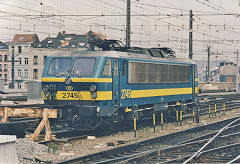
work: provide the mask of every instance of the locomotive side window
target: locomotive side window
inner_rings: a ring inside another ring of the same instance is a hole
[[[52,59],[48,72],[48,75],[54,75],[58,76],[67,75],[67,73],[68,73],[72,63],[72,59],[70,58],[56,58]]]
[[[147,82],[146,73],[146,68],[147,68],[145,63],[135,63],[135,74],[136,74],[135,78],[137,82],[143,82],[143,83]]]
[[[92,74],[94,68],[95,62],[95,58],[79,58],[75,59],[72,71],[72,75],[79,76],[84,76],[82,75],[88,76]]]
[[[114,76],[118,76],[118,59],[114,59]]]
[[[127,67],[126,69],[127,65],[125,64],[127,64],[126,60],[123,60],[122,63],[122,76],[126,76],[126,71]]]
[[[159,64],[147,64],[148,68],[147,66],[147,70],[148,74],[147,72],[148,78],[147,79],[153,83],[157,83],[159,80],[158,76],[159,74]]]
[[[164,64],[152,63],[134,62],[129,62],[129,83],[180,83],[185,82],[183,83],[189,82],[190,72],[190,67],[186,65],[182,65]]]
[[[111,62],[112,64],[111,59],[107,59],[104,66],[103,72],[103,76],[111,76]]]

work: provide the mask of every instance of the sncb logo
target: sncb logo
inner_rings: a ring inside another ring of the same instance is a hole
[[[68,91],[73,90],[73,87],[71,86],[66,86],[66,90],[70,90]]]

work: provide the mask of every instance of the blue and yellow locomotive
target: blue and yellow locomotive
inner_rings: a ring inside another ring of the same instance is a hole
[[[175,57],[175,53],[170,48],[129,48],[124,50],[96,51],[80,51],[74,52],[70,51],[47,58],[44,69],[42,79],[43,98],[46,105],[57,107],[58,111],[58,120],[65,126],[80,129],[94,129],[98,127],[103,120],[109,124],[118,123],[123,121],[132,119],[133,114],[137,109],[139,118],[143,118],[148,115],[154,112],[160,112],[167,109],[163,106],[170,106],[179,102],[191,104],[197,96],[198,88],[197,68],[193,61],[188,59],[180,59]]]

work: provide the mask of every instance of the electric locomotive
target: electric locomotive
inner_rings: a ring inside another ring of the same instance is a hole
[[[43,72],[42,79],[42,94],[45,104],[58,109],[58,121],[54,121],[62,124],[61,126],[85,130],[95,129],[100,126],[103,121],[112,124],[122,122],[126,120],[131,120],[137,111],[138,117],[140,119],[152,114],[154,112],[160,112],[167,109],[170,113],[176,109],[165,107],[171,106],[180,102],[192,105],[198,93],[198,81],[196,64],[192,60],[176,58],[174,51],[168,48],[136,48],[138,47],[115,50],[103,51],[70,51],[47,58]]]

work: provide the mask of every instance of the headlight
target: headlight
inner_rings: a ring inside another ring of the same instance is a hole
[[[97,107],[97,110],[96,110],[98,114],[100,111],[100,107]]]
[[[96,86],[95,85],[91,85],[90,88],[91,93],[92,92],[96,91]]]
[[[71,85],[72,79],[71,78],[66,78],[65,83],[69,85],[70,83]]]
[[[92,99],[96,99],[97,97],[97,93],[95,92],[91,92],[91,97]]]
[[[49,85],[44,85],[43,88],[44,91],[48,91],[49,89]]]

